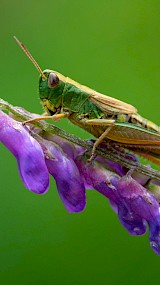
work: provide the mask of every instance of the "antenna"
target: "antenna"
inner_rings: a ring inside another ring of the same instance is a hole
[[[17,36],[12,37],[14,38],[20,47],[28,57],[34,65],[41,75],[43,80],[46,80],[46,77],[41,69],[38,64],[28,50],[24,45],[24,44],[19,41],[16,37]]]

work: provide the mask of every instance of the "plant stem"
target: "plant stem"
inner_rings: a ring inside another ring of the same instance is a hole
[[[117,150],[113,147],[112,146],[108,148],[106,147],[105,149],[100,147],[97,148],[95,154],[109,160],[119,164],[125,167],[129,170],[131,169],[135,171],[136,172],[143,174],[149,177],[160,182],[160,174],[158,171],[143,165],[135,161],[127,159],[127,153],[125,152],[121,152]],[[37,123],[36,121],[31,124],[39,128],[44,132],[48,133],[53,134],[70,142],[79,146],[83,147],[87,152],[91,154],[93,143],[94,142],[90,141],[83,140],[79,138],[74,135],[67,132],[55,126],[44,121],[38,122]],[[0,109],[2,110],[6,110],[14,115],[16,120],[23,121],[33,118],[33,114],[20,107],[15,107],[10,104],[2,99],[0,99]]]

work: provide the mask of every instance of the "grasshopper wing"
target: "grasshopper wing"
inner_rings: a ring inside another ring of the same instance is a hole
[[[90,95],[92,96],[89,97],[91,101],[105,113],[111,113],[115,114],[120,113],[131,114],[135,114],[137,113],[137,109],[133,106],[131,105],[116,99],[108,96],[106,95],[101,94],[101,93],[96,92]]]

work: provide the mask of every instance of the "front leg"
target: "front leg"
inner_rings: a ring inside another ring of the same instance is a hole
[[[67,112],[65,113],[64,113],[52,115],[46,116],[48,115],[43,115],[36,118],[30,119],[26,121],[25,120],[22,124],[24,125],[30,123],[32,123],[38,121],[49,119],[56,121],[58,121],[63,118],[67,118],[69,117],[69,113]]]

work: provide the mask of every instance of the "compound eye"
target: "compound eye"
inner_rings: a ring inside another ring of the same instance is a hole
[[[48,83],[49,87],[53,88],[57,86],[59,82],[59,80],[58,76],[54,73],[50,73],[48,79]]]

